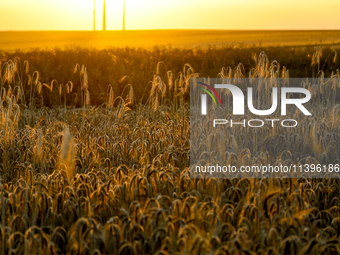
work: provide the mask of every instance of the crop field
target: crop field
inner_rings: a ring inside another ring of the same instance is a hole
[[[109,47],[134,47],[151,48],[157,45],[173,46],[178,48],[203,47],[213,45],[220,47],[226,45],[243,46],[247,47],[260,44],[264,46],[307,46],[319,44],[322,45],[340,45],[340,30],[315,30],[311,31],[303,30],[281,30],[188,30],[129,30],[127,31],[24,31],[6,31],[0,32],[0,49],[9,50],[13,51],[17,49],[26,50],[37,47],[42,48],[52,48],[57,47],[62,48],[66,45],[74,45],[84,47],[92,47],[102,49]]]
[[[297,115],[302,125],[285,136],[279,126],[268,132],[256,132],[250,129],[243,131],[237,130],[218,142],[225,153],[219,156],[227,163],[238,166],[245,163],[290,161],[295,164],[340,162],[340,114],[340,78],[337,48],[330,46],[313,46],[284,48],[267,46],[187,48],[155,47],[151,49],[121,48],[96,49],[75,46],[63,49],[35,49],[24,51],[0,51],[0,172],[1,178],[0,203],[0,246],[1,254],[266,254],[340,254],[340,178],[312,178],[308,175],[297,178],[228,178],[190,178],[190,134],[200,132],[201,144],[193,153],[207,163],[214,157],[204,151],[219,135],[200,123],[190,128],[190,77],[204,77],[251,78],[260,76],[266,79],[297,77],[332,78],[332,83],[307,86],[319,100],[311,106],[316,113],[312,121]]]

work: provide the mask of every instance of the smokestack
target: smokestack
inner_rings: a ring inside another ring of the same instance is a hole
[[[125,31],[125,0],[123,0],[123,31]]]
[[[105,0],[103,2],[103,31],[106,31],[106,11]]]
[[[96,0],[94,0],[93,14],[93,31],[95,31],[95,6]]]

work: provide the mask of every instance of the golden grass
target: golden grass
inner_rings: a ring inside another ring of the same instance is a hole
[[[188,99],[189,87],[188,79],[200,75],[188,63],[178,75],[160,67],[165,63],[159,63],[148,91],[149,100],[145,105],[135,101],[131,84],[125,87],[125,92],[115,98],[109,85],[106,105],[94,108],[86,103],[79,108],[67,108],[62,105],[51,109],[28,102],[24,104],[22,94],[36,95],[36,86],[39,82],[38,74],[32,76],[29,85],[20,81],[20,77],[28,76],[26,69],[27,63],[21,66],[18,61],[3,63],[1,72],[0,137],[1,204],[0,249],[3,254],[340,254],[340,198],[339,179],[312,179],[307,175],[298,179],[279,178],[275,179],[189,179],[190,132],[201,133],[202,143],[194,153],[209,161],[210,155],[204,154],[204,147],[209,146],[209,142],[219,137],[207,127],[198,125],[190,127]],[[289,136],[284,136],[279,128],[264,140],[264,134],[259,134],[258,147],[252,130],[245,134],[230,134],[224,144],[228,146],[225,156],[233,164],[240,164],[247,157],[251,160],[313,162],[317,160],[337,160],[340,140],[339,117],[339,105],[333,100],[321,106],[312,126],[306,121]],[[265,54],[261,53],[253,72],[270,76],[279,67],[275,61],[270,64]],[[232,69],[223,68],[219,75],[243,76],[241,64]],[[337,93],[337,86],[317,87],[325,93]],[[312,158],[310,145],[319,148],[326,155],[316,155]],[[285,78],[289,77],[287,69],[282,68],[280,74]],[[240,143],[242,135],[248,135],[247,143]],[[85,80],[85,66],[80,78]],[[44,85],[49,92],[54,93],[48,85]],[[313,138],[309,145],[304,142]],[[56,87],[53,80],[50,87]]]
[[[248,46],[261,43],[264,46],[297,46],[321,44],[326,45],[339,44],[340,40],[340,31],[335,30],[301,31],[283,31],[231,30],[137,30],[135,31],[108,31],[104,32],[100,31],[10,31],[0,32],[0,50],[29,49],[33,47],[45,48],[62,47],[73,44],[78,46],[102,48],[111,47],[144,47],[149,48],[157,45],[161,45],[177,47],[189,47],[213,45],[219,46],[232,44],[238,46],[241,44]]]

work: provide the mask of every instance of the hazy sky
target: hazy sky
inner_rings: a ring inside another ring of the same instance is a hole
[[[340,0],[335,0],[167,0],[126,0],[126,29],[340,29]],[[93,0],[0,0],[0,30],[93,30]],[[123,0],[106,0],[107,18],[107,29],[122,29],[122,6]],[[96,0],[96,29],[102,29],[103,0]]]

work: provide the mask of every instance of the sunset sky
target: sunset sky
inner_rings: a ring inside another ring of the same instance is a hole
[[[340,29],[340,4],[339,0],[246,0],[173,0],[169,1],[159,0],[126,0],[126,28],[131,30],[140,29]],[[2,0],[0,4],[0,30],[93,30],[93,0],[12,0],[8,1]],[[122,28],[122,12],[123,0],[106,0],[107,18],[107,30],[118,30]],[[103,0],[96,0],[96,28],[101,31],[102,25]]]

